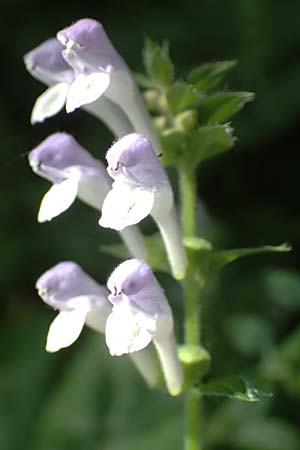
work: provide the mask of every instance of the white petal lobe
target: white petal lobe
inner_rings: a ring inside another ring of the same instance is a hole
[[[61,349],[69,346],[76,341],[80,334],[84,325],[86,315],[88,311],[88,308],[78,308],[72,311],[64,312],[60,312],[54,320],[50,326],[47,338],[46,349],[47,352],[55,352]]]
[[[66,101],[67,95],[70,86],[66,83],[59,83],[49,88],[38,97],[34,105],[31,116],[31,123],[33,124],[42,122],[46,119],[53,116],[59,112],[63,107]]]
[[[149,215],[153,207],[154,201],[154,192],[138,187],[133,188],[122,183],[120,186],[116,186],[109,192],[104,201],[102,208],[102,214],[99,223],[102,227],[114,229],[120,231],[127,227],[138,223],[147,216]]]
[[[110,76],[106,73],[95,72],[87,75],[83,74],[79,74],[71,85],[68,94],[66,104],[66,111],[69,113],[82,106],[93,102],[96,100],[105,92],[109,85],[110,81]]]
[[[45,195],[42,200],[39,211],[38,216],[38,222],[42,223],[48,221],[57,216],[69,208],[76,198],[77,193],[78,189],[78,179],[71,178],[58,183],[53,185]]]
[[[143,318],[138,314],[133,313],[129,308],[124,308],[123,305],[115,308],[108,318],[106,324],[106,343],[112,356],[117,356],[138,351],[143,349],[151,342],[152,336],[151,332],[148,331],[143,322]]]

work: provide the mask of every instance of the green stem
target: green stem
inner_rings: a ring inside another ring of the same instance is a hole
[[[188,254],[189,262],[186,278],[182,281],[185,309],[185,345],[200,345],[200,320],[199,287],[194,279],[192,255]],[[182,169],[180,175],[182,218],[182,223],[184,236],[196,236],[196,203],[197,199],[196,186],[196,177],[194,172],[189,171]],[[201,437],[201,406],[200,408],[201,397],[196,389],[191,388],[187,391],[185,405],[186,424],[185,435],[185,450],[202,450]]]
[[[192,236],[196,235],[196,205],[197,199],[196,182],[196,178],[195,173],[188,170],[182,169],[180,173],[180,179],[181,197],[182,205],[181,203],[182,211],[182,220],[183,232],[184,236]]]

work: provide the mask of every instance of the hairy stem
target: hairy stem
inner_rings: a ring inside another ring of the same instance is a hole
[[[182,282],[185,308],[185,344],[190,345],[200,345],[200,316],[199,293],[199,287],[195,280],[193,272],[193,266],[190,255],[189,256],[187,275]],[[191,388],[186,392],[185,407],[185,438],[184,440],[185,450],[202,450],[201,437],[201,407],[200,409],[201,396],[197,390]],[[182,223],[184,236],[196,236],[196,202],[197,198],[196,187],[196,176],[194,172],[189,171],[182,169],[180,173],[180,181],[182,209]]]

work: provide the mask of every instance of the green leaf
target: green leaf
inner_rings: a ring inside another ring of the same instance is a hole
[[[248,92],[220,92],[213,95],[207,97],[200,102],[198,108],[197,107],[199,120],[202,123],[206,123],[210,124],[218,122],[225,122],[238,112],[244,105],[254,99],[254,93]]]
[[[216,396],[227,397],[244,401],[249,402],[256,402],[260,400],[264,396],[272,396],[272,393],[265,393],[258,390],[256,388],[250,387],[248,382],[243,378],[239,376],[236,377],[232,376],[233,377],[228,377],[214,380],[206,384],[202,384],[197,387],[202,395],[211,396]]]
[[[133,72],[133,77],[136,82],[140,87],[148,89],[156,88],[157,86],[157,84],[152,80],[148,77],[143,74],[137,72]]]
[[[173,115],[175,115],[184,110],[188,108],[192,105],[196,103],[198,99],[198,95],[196,90],[194,87],[187,84],[183,82],[177,82],[169,88],[166,95],[168,104],[171,111]]]
[[[156,233],[149,236],[144,237],[145,244],[148,252],[147,262],[152,268],[164,271],[169,273],[167,258],[164,246],[161,237],[160,233]],[[133,257],[125,245],[121,243],[122,244],[102,245],[98,249],[103,253],[112,256],[116,257],[118,259],[127,259]]]
[[[291,247],[287,244],[284,244],[276,246],[272,246],[268,245],[259,247],[223,250],[216,250],[212,249],[211,244],[206,241],[196,237],[186,237],[184,240],[184,245],[195,253],[193,259],[195,265],[197,265],[201,281],[203,283],[226,265],[242,257],[273,252],[279,253],[291,251]]]
[[[187,151],[185,155],[185,159],[188,166],[193,171],[202,161],[222,153],[232,147],[235,141],[232,128],[227,124],[222,125],[206,126],[189,133],[189,138],[186,145]]]
[[[288,244],[285,243],[277,246],[272,246],[268,245],[259,247],[224,250],[211,251],[211,261],[213,267],[214,265],[215,270],[219,270],[224,266],[242,257],[260,254],[277,252],[276,253],[290,252],[291,248]]]
[[[146,39],[145,46],[143,53],[143,58],[145,66],[148,76],[154,80],[160,85],[164,87],[168,87],[171,83],[173,79],[174,73],[174,68],[171,60],[169,56],[169,52],[168,43],[165,41],[162,46],[160,46],[154,43],[149,39]]]
[[[182,161],[186,149],[188,137],[188,133],[186,131],[175,128],[169,128],[161,133],[160,138],[162,144],[163,150],[163,155],[161,161],[164,166],[171,166],[178,167]]]
[[[213,63],[206,63],[193,70],[188,74],[187,81],[192,84],[200,91],[204,92],[214,87],[222,80],[226,73],[233,69],[237,64],[237,60],[233,60],[229,61],[224,61]]]

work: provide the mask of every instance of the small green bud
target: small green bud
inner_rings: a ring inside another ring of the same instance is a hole
[[[153,119],[153,124],[156,130],[159,131],[164,131],[168,126],[168,121],[166,117],[164,116],[158,116],[154,118]]]
[[[160,109],[159,103],[160,95],[159,91],[156,89],[151,89],[147,90],[143,93],[145,100],[147,106],[150,111],[156,111]]]
[[[181,130],[190,131],[196,128],[197,126],[197,112],[194,110],[187,110],[175,116],[175,126]]]
[[[194,345],[181,345],[178,350],[179,358],[183,366],[184,370],[184,378],[185,382],[184,387],[187,388],[194,385],[199,383],[203,377],[207,374],[210,368],[211,358],[209,353],[203,347]]]

